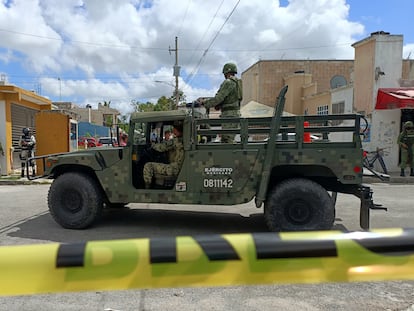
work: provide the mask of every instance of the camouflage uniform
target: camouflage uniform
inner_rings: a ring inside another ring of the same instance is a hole
[[[176,176],[179,174],[184,158],[184,150],[183,141],[181,137],[174,137],[173,139],[167,140],[153,146],[153,149],[159,152],[168,152],[169,164],[160,163],[154,162],[149,162],[144,165],[143,172],[143,176],[146,188],[150,188],[152,181],[153,175],[158,174],[168,176]]]
[[[414,176],[414,155],[413,157],[414,151],[414,127],[412,121],[406,121],[403,126],[403,131],[399,135],[397,141],[400,147],[401,151],[401,161],[400,165],[401,171],[401,176],[406,176],[404,171],[407,165],[407,163],[410,168],[410,176]]]
[[[216,110],[221,110],[221,118],[240,118],[240,102],[242,98],[242,92],[241,81],[234,76],[230,74],[226,79],[221,85],[218,91],[214,97],[206,100],[204,103],[205,108],[215,107]],[[224,74],[230,73],[234,74],[237,73],[237,67],[233,64],[229,63],[224,65],[223,70]],[[227,143],[232,143],[234,140],[234,134],[230,135],[222,135],[221,141]],[[226,123],[221,127],[224,129],[233,129],[239,127],[239,123]]]
[[[34,149],[36,144],[36,140],[34,136],[30,134],[32,133],[31,132],[29,128],[24,128],[23,130],[23,134],[20,139],[19,143],[19,147],[21,147],[21,152],[19,156],[21,161],[21,177],[24,177],[25,170],[25,166],[26,162],[29,158],[34,157]],[[27,164],[32,167],[32,175],[35,176],[35,161],[31,161]]]

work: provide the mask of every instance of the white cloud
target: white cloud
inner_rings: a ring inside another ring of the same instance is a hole
[[[42,94],[56,100],[61,96],[83,105],[109,100],[124,113],[128,112],[131,100],[151,98],[172,94],[174,81],[171,71],[175,61],[174,48],[174,37],[178,36],[178,58],[182,74],[179,81],[180,89],[184,90],[188,100],[213,95],[222,80],[221,68],[224,63],[230,61],[237,62],[240,73],[260,59],[319,58],[352,59],[354,51],[351,45],[364,31],[363,25],[348,21],[348,7],[344,0],[290,0],[288,6],[280,7],[278,0],[250,1],[241,1],[230,18],[226,21],[238,0],[224,1],[220,8],[221,0],[159,0],[155,1],[123,0],[35,0],[31,1],[15,0],[7,7],[4,1],[0,4],[0,72],[3,64],[18,63],[24,64],[27,76],[41,76]],[[196,73],[193,80],[186,76],[191,73]],[[61,77],[60,90],[57,77]],[[155,79],[168,83],[155,83]],[[210,49],[206,51],[214,39]]]
[[[414,44],[408,44],[403,47],[403,58],[405,59],[409,58],[410,59],[414,59]]]

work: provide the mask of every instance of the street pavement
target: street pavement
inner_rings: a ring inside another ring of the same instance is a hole
[[[153,311],[178,310],[182,311],[225,310],[285,310],[289,311],[304,310],[336,310],[369,311],[373,310],[414,311],[414,281],[393,281],[391,282],[372,282],[270,285],[190,288],[181,288],[63,293],[10,297],[0,297],[0,310],[59,310],[126,310]],[[262,216],[263,209],[256,209],[252,203],[239,206],[195,206],[147,204],[131,204],[125,209],[108,211],[100,222],[88,230],[66,230],[60,227],[54,222],[47,209],[47,193],[50,185],[39,180],[35,183],[29,184],[0,185],[0,205],[1,209],[0,226],[0,245],[18,245],[56,242],[67,243],[89,240],[123,239],[144,237],[148,238],[183,235],[254,232],[266,231]],[[412,227],[414,222],[412,185],[407,183],[394,183],[376,182],[369,185],[373,188],[375,201],[387,207],[388,211],[372,211],[372,228],[381,228]],[[359,230],[358,220],[359,216],[358,201],[355,197],[339,194],[337,204],[337,212],[334,230],[354,231]]]

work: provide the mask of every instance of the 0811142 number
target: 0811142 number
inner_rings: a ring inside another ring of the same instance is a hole
[[[232,188],[233,186],[233,180],[229,178],[227,179],[204,179],[203,184],[205,189],[206,188]]]

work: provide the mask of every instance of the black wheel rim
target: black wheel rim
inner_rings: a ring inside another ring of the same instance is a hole
[[[285,210],[285,216],[289,222],[293,223],[294,224],[300,225],[308,223],[311,219],[312,215],[312,209],[310,205],[306,201],[302,200],[296,200],[289,202],[289,203]]]
[[[62,205],[65,210],[73,214],[77,213],[82,210],[83,200],[83,199],[80,193],[72,190],[73,191],[68,191],[63,194],[62,193],[61,199]]]

